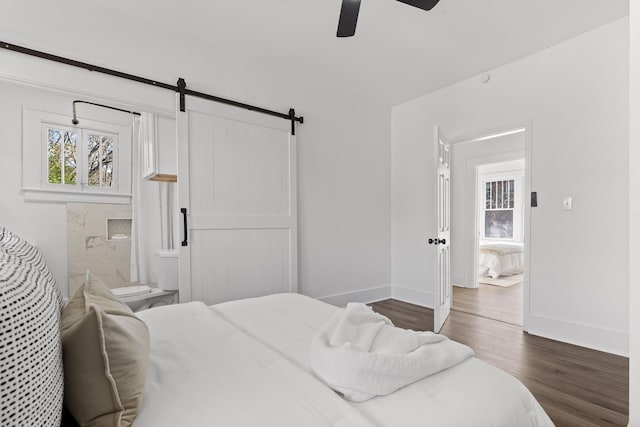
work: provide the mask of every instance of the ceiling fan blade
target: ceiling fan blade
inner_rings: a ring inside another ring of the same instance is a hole
[[[430,10],[438,4],[439,0],[397,0],[397,1],[419,8],[428,11]]]
[[[343,0],[337,31],[337,37],[352,37],[355,33],[356,27],[360,6],[360,0]]]

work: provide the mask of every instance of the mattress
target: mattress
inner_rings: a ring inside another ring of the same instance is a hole
[[[510,275],[519,274],[524,271],[524,245],[521,243],[499,242],[501,243],[481,243],[479,254],[479,276],[490,276],[494,278]]]
[[[189,303],[155,308],[137,313],[149,327],[151,340],[151,353],[147,381],[140,411],[132,427],[254,427],[258,426],[273,427],[371,427],[371,423],[332,391],[278,353],[238,329],[202,303]]]
[[[476,358],[471,358],[457,366],[423,379],[386,396],[377,397],[362,403],[348,403],[375,425],[385,427],[468,426],[472,427],[553,426],[552,422],[527,388],[512,376]],[[278,294],[264,297],[233,301],[212,306],[212,310],[257,340],[270,347],[307,373],[312,374],[309,361],[309,351],[311,340],[338,308],[298,294]]]

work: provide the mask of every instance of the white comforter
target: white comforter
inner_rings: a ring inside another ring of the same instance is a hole
[[[423,427],[430,426],[445,427],[449,426],[464,427],[500,427],[553,426],[552,422],[528,390],[516,378],[473,357],[454,367],[411,384],[391,394],[351,405],[378,427]],[[325,303],[296,294],[279,294],[265,297],[235,301],[216,305],[212,309],[257,339],[270,346],[307,372],[311,372],[309,360],[309,347],[313,338],[323,326],[339,309]]]
[[[149,326],[151,341],[151,358],[142,406],[132,427],[260,427],[264,426],[283,427],[325,426],[344,427],[371,427],[371,423],[328,388],[269,348],[239,330],[200,302],[154,308],[137,314]]]

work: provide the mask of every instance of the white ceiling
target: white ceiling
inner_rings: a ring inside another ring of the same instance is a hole
[[[212,46],[212,51],[250,57],[255,63],[283,71],[291,66],[309,82],[327,80],[333,85],[358,92],[386,105],[394,105],[492,69],[553,45],[596,27],[628,15],[629,0],[443,0],[429,13],[393,0],[362,0],[357,32],[354,38],[338,39],[335,34],[342,0],[88,0],[95,5],[109,9],[129,20],[133,17],[151,31],[160,31],[199,40]]]

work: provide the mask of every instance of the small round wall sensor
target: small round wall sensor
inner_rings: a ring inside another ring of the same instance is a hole
[[[488,83],[490,81],[491,77],[492,76],[488,73],[486,73],[481,76],[481,83],[484,84]]]

